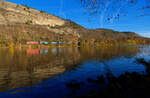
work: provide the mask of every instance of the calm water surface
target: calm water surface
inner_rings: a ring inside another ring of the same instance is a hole
[[[99,85],[88,83],[86,79],[92,78],[90,79],[95,79],[99,76],[103,75],[105,77],[108,73],[113,75],[117,77],[126,72],[137,72],[141,74],[146,74],[146,67],[136,62],[136,58],[143,58],[148,61],[150,60],[150,46],[124,46],[120,47],[104,47],[94,48],[96,47],[76,48],[67,47],[59,48],[52,48],[30,49],[16,49],[12,48],[8,49],[4,48],[0,48],[0,96],[5,98],[9,97],[20,98],[41,98],[39,97],[48,98],[54,98],[65,97],[70,98],[73,94],[71,89],[67,87],[67,84],[71,82],[79,82],[83,84],[76,94],[81,95],[88,94],[86,93],[92,89],[94,85],[100,88],[105,85]]]

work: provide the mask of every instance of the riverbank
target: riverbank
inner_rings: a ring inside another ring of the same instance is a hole
[[[31,44],[15,43],[11,42],[6,44],[7,43],[3,44],[0,44],[1,49],[2,47],[5,48],[9,48],[13,47],[18,48],[38,48],[43,47],[47,48],[52,47],[99,47],[103,46],[101,47],[117,46],[121,46],[136,45],[149,45],[150,43],[150,41],[148,40],[133,40],[117,41],[118,40],[114,41],[110,41],[107,40],[103,41],[81,41],[71,44],[45,44],[47,45],[41,44]]]

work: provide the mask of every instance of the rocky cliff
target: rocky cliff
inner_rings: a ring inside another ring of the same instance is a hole
[[[51,14],[46,13],[43,11],[39,11],[29,7],[25,5],[19,5],[9,2],[0,0],[0,44],[9,44],[10,42],[19,43],[23,43],[28,40],[34,40],[41,41],[39,40],[48,41],[59,41],[57,40],[66,41],[72,41],[77,40],[80,36],[75,29],[74,29],[69,26],[68,25],[69,21],[63,19],[59,17],[55,16]]]
[[[2,1],[0,1],[0,24],[7,24],[20,23],[24,23],[22,24],[26,23],[26,24],[30,22],[32,24],[45,25],[54,26],[58,25],[61,26],[65,24],[65,20],[62,19],[53,15],[49,14],[46,13],[42,11],[38,11],[25,5],[21,6],[22,5],[18,5],[10,2]]]

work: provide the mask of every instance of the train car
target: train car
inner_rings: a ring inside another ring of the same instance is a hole
[[[57,42],[60,44],[64,44],[64,42]]]
[[[51,44],[59,44],[59,42],[56,42],[52,41]]]
[[[40,43],[37,41],[27,41],[26,44],[29,44],[36,45]]]
[[[48,42],[46,41],[40,41],[39,44],[49,45],[48,44]]]
[[[72,42],[65,42],[65,44],[72,44]]]

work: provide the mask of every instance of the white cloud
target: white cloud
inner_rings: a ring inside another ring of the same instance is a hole
[[[139,35],[150,38],[150,33],[146,32],[147,33],[138,33]]]

